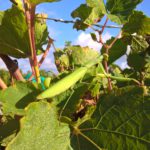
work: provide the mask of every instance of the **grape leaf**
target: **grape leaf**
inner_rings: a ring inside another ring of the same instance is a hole
[[[80,103],[82,101],[80,101],[85,93],[88,89],[88,86],[86,84],[82,83],[78,83],[73,89],[74,90],[69,90],[62,94],[54,98],[53,100],[58,103],[57,106],[59,107],[60,111],[63,111],[61,115],[64,116],[66,116],[72,119],[74,119],[74,116],[73,116],[77,109],[77,107]],[[64,105],[66,105],[65,108],[66,109],[63,109]]]
[[[92,40],[97,42],[97,37],[95,33],[90,33],[91,35]]]
[[[63,72],[63,71],[68,69],[70,64],[69,60],[69,56],[66,54],[64,50],[58,49],[56,49],[58,50],[54,52],[55,62],[57,68],[59,72]]]
[[[74,24],[74,28],[77,28],[77,30],[84,30],[89,26],[95,23],[99,22],[106,12],[104,2],[101,0],[86,0],[86,4],[82,4],[76,9],[72,12],[71,16],[74,18],[80,18],[80,22],[78,21]]]
[[[0,145],[3,146],[7,146],[7,145],[16,135],[19,129],[19,121],[17,119],[7,118],[8,119],[4,122],[1,121],[0,126]]]
[[[133,10],[135,9],[136,5],[137,5],[143,1],[144,0],[107,0],[106,4],[106,8],[108,12],[108,17],[110,20],[119,24],[125,24],[123,23],[127,22],[128,17],[131,15]]]
[[[141,53],[139,52],[144,52],[149,46],[149,45],[145,39],[146,38],[141,37],[143,36],[135,35],[137,36],[132,36],[131,47],[132,52]]]
[[[4,12],[0,11],[0,53],[5,54],[18,58],[23,58],[28,57],[31,55],[30,48],[28,33],[28,29],[27,26],[26,21],[23,10],[16,6],[13,6],[12,8],[5,11]],[[38,21],[37,20],[35,24],[36,46],[37,50],[43,50],[42,46],[47,43],[47,39],[48,33],[46,24]]]
[[[134,11],[134,13],[129,17],[129,21],[124,25],[122,31],[123,29],[123,35],[126,36],[131,35],[129,34],[138,33],[136,34],[141,35],[150,34],[150,18],[143,14],[143,12],[138,11]]]
[[[118,39],[114,44],[109,50],[109,58],[108,63],[110,64],[117,60],[118,59],[125,54],[127,49],[127,45],[122,39]],[[114,39],[114,38],[113,36],[109,41],[108,39],[106,43],[109,44],[107,45],[111,44]],[[101,50],[101,53],[104,54],[105,52],[105,50],[104,45]]]
[[[96,109],[90,119],[85,121],[80,124],[78,123],[74,125],[73,130],[73,136],[71,140],[72,147],[76,150],[99,150],[103,149],[114,150],[135,150],[139,149],[146,150],[150,149],[150,133],[149,129],[150,123],[150,109],[149,111],[150,103],[150,98],[142,96],[144,92],[143,88],[130,86],[132,87],[126,87],[119,89],[114,93],[109,94],[101,96],[100,101],[99,101]]]
[[[149,45],[144,37],[137,35],[132,35],[131,38],[131,46],[130,44],[131,49],[130,54],[129,54],[127,59],[128,63],[128,65],[138,71],[142,71],[145,67],[146,63],[146,56],[147,50],[149,46]]]
[[[10,0],[12,3],[13,4],[12,7],[16,6],[20,9],[24,10],[24,9],[23,5],[22,0]]]
[[[33,85],[25,83],[19,82],[12,86],[8,87],[6,90],[2,91],[0,91],[0,101],[2,104],[2,111],[4,115],[15,115],[15,114],[19,115],[23,115],[24,113],[24,108],[30,103],[35,100],[36,97],[39,92],[39,91],[34,88]]]
[[[32,5],[36,5],[47,2],[56,2],[61,0],[28,0],[28,2]]]
[[[142,71],[143,70],[146,63],[145,57],[144,54],[140,53],[130,53],[128,56],[127,61],[129,66],[133,68],[137,71]]]
[[[71,53],[71,57],[70,55],[71,59],[70,57],[72,63],[76,66],[80,65],[79,66],[83,65],[91,60],[93,60],[97,58],[99,54],[98,53],[98,52],[93,49],[91,49],[88,47],[72,46],[71,47],[67,47],[72,51]]]
[[[26,116],[21,119],[20,131],[19,132],[15,139],[12,140],[7,147],[6,150],[25,150],[23,149],[30,150],[57,150],[61,148],[64,150],[72,150],[71,146],[70,145],[70,130],[67,124],[62,123],[57,120],[57,110],[55,106],[46,102],[34,102],[29,105],[25,110],[26,110]]]

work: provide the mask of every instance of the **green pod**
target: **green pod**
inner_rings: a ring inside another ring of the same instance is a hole
[[[108,77],[111,77],[109,78],[114,79],[121,82],[131,82],[131,81],[136,83],[136,84],[140,85],[140,82],[137,80],[132,78],[120,77],[113,76],[109,75]]]
[[[83,78],[83,77],[87,71],[88,68],[86,67],[82,67],[77,69],[69,75],[62,79],[52,86],[50,87],[39,95],[38,94],[37,99],[40,99],[51,98],[62,93],[63,92],[67,90],[82,78]]]

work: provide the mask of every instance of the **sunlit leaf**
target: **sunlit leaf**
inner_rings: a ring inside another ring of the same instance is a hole
[[[79,27],[79,22],[77,22],[74,26],[74,28],[77,28],[77,30],[84,30],[89,26],[95,23],[99,22],[106,12],[104,2],[101,0],[86,0],[86,4],[81,4],[78,8],[73,11],[71,15],[72,15],[73,18],[80,18],[80,20],[81,22]]]
[[[19,9],[19,7],[15,6],[3,12],[1,10],[0,15],[0,53],[5,54],[18,58],[22,58],[29,57],[31,54],[30,45],[29,43],[28,30],[25,17],[23,10]],[[41,23],[37,21],[36,20],[35,27],[35,34],[36,46],[37,50],[43,50],[42,46],[47,43],[47,38],[48,34],[47,27],[45,23]]]
[[[136,7],[137,5],[143,1],[144,0],[107,0],[106,7],[108,11],[108,17],[110,20],[119,24],[125,24],[123,23],[127,22],[128,17],[132,14],[132,12]]]
[[[123,30],[123,35],[129,35],[134,33],[138,33],[136,34],[141,35],[150,34],[150,18],[143,14],[143,12],[138,11],[134,11],[134,12],[130,17],[128,22],[124,25]]]
[[[37,5],[42,3],[51,2],[56,2],[61,0],[28,0],[28,2],[32,5]]]
[[[139,53],[140,52],[144,52],[149,46],[149,45],[146,40],[146,39],[141,36],[137,36],[139,35],[135,36],[132,36],[131,47],[131,51],[134,52]]]
[[[64,150],[72,150],[71,146],[70,145],[70,130],[67,124],[61,123],[57,120],[57,110],[54,105],[50,104],[46,102],[37,102],[30,104],[26,109],[26,116],[21,119],[21,125],[20,130],[18,134],[15,139],[11,141],[6,150],[25,150],[23,149],[30,150],[56,150],[60,149],[60,147]]]

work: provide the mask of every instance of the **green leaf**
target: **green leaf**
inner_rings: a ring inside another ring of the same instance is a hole
[[[12,86],[8,87],[6,90],[2,91],[0,91],[0,102],[2,102],[2,106],[3,114],[6,115],[15,115],[15,114],[19,115],[23,115],[24,113],[24,108],[30,103],[34,101],[36,97],[39,93],[39,91],[34,88],[33,85],[27,83],[23,83],[19,82]]]
[[[36,5],[47,2],[56,2],[61,0],[28,0],[28,2],[32,5]]]
[[[146,66],[145,67],[146,63],[146,53],[148,52],[147,50],[149,46],[149,45],[144,37],[137,35],[132,35],[131,38],[131,43],[130,48],[131,46],[131,51],[127,59],[128,63],[128,65],[138,71],[142,71]]]
[[[0,126],[0,145],[4,146],[8,146],[7,145],[16,135],[19,129],[19,121],[16,119],[9,118],[4,122],[1,121]]]
[[[138,11],[134,11],[134,12],[130,17],[128,22],[124,25],[122,31],[123,29],[123,35],[127,36],[132,34],[134,33],[138,33],[136,34],[141,35],[150,34],[150,18],[143,14],[143,12]]]
[[[62,123],[57,120],[57,110],[54,105],[50,104],[46,102],[37,102],[30,104],[26,109],[26,116],[21,119],[21,128],[16,138],[11,141],[6,149],[7,150],[53,150],[57,150],[61,148],[64,150],[72,150],[71,146],[70,145],[70,130],[67,124]]]
[[[76,113],[77,107],[81,102],[81,100],[83,96],[88,89],[88,86],[86,84],[82,83],[78,83],[72,90],[69,90],[62,94],[52,99],[59,104],[56,105],[59,107],[60,111],[63,111],[61,115],[64,116],[66,116],[72,119],[74,119],[75,116],[74,115],[75,111]],[[66,105],[64,109],[63,110],[64,105]]]
[[[86,0],[86,4],[82,4],[76,9],[72,12],[71,16],[74,18],[80,18],[80,22],[78,21],[75,23],[74,28],[77,28],[77,30],[84,30],[89,26],[95,23],[99,22],[106,12],[104,2],[101,0]]]
[[[107,0],[106,7],[106,8],[108,12],[108,17],[110,20],[115,22],[119,24],[125,24],[123,23],[127,22],[128,17],[132,14],[132,12],[136,7],[137,5],[143,1],[144,0]]]
[[[57,68],[59,72],[63,72],[63,71],[68,69],[70,64],[68,55],[67,54],[65,51],[66,50],[56,49],[58,50],[54,52],[55,62]]]
[[[88,47],[72,46],[68,48],[72,51],[71,53],[71,57],[70,55],[71,59],[71,62],[76,66],[81,66],[92,60],[96,59],[98,56],[99,55],[97,51],[93,49],[91,49]]]
[[[114,150],[136,150],[140,149],[142,150],[146,150],[150,149],[150,133],[149,129],[150,123],[150,113],[149,109],[150,105],[150,98],[144,97],[143,94],[144,91],[143,88],[137,87],[126,87],[117,90],[115,93],[108,94],[101,96],[100,100],[95,111],[90,119],[85,121],[80,124],[74,125],[73,130],[72,147],[76,150],[99,150],[103,149]]]
[[[21,9],[24,10],[24,9],[23,5],[22,0],[10,0],[13,4],[12,8],[13,7],[16,6]]]
[[[143,70],[146,63],[145,57],[142,53],[138,54],[140,53],[130,53],[127,59],[128,63],[129,66],[133,68],[137,71],[142,71]]]
[[[86,4],[81,4],[80,7],[79,7],[75,10],[73,11],[71,15],[73,18],[77,18],[77,17],[81,19],[83,21],[84,21],[85,24],[90,24],[90,19],[86,20],[90,15],[92,11],[92,7],[87,6]]]
[[[122,40],[124,39],[118,39],[114,44],[109,50],[109,58],[108,63],[110,64],[117,60],[118,59],[125,54],[127,49],[127,44]],[[108,39],[106,43],[109,44],[107,45],[111,44],[114,39],[114,38],[113,36],[109,41]],[[104,45],[101,50],[101,53],[104,54],[105,52],[105,50]]]
[[[91,39],[92,37],[93,41],[97,41],[97,38],[95,33],[90,33],[91,35]]]
[[[11,7],[13,8],[7,10],[3,12],[1,10],[0,15],[0,53],[12,56],[18,58],[25,58],[30,56],[31,54],[29,41],[27,23],[26,25],[26,21],[23,10],[16,6]],[[37,50],[43,50],[42,46],[47,43],[47,39],[48,33],[46,24],[38,21],[36,21],[35,26],[36,46]]]
[[[146,50],[148,50],[146,49],[150,46],[149,45],[144,37],[137,35],[136,36],[132,36],[131,47],[132,52],[141,53],[139,52],[144,52]]]

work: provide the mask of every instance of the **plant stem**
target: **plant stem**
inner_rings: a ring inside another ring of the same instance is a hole
[[[7,67],[7,68],[9,71],[11,76],[17,80],[22,81],[24,81],[24,79],[21,72],[20,71],[18,65],[16,60],[16,62],[10,58],[10,57],[6,55],[0,54],[0,56],[3,61]]]
[[[131,82],[132,81],[140,86],[141,84],[139,81],[133,78],[119,77],[113,76],[110,74],[103,74],[100,73],[96,75],[102,78],[108,78],[108,77],[115,80],[122,82]]]
[[[106,18],[106,20],[103,26],[101,31],[98,31],[99,35],[99,41],[98,42],[102,44],[105,48],[105,52],[108,56],[108,46],[104,44],[103,40],[102,39],[102,35],[106,26],[107,22],[108,22],[108,18]],[[103,62],[106,73],[109,74],[108,65],[107,61],[105,58]],[[107,80],[108,78],[108,90],[111,91],[112,89],[112,85],[111,80],[108,76]]]
[[[34,30],[35,22],[35,6],[32,6],[31,8],[31,12],[30,16],[31,14],[30,20],[31,18],[31,36],[32,44],[33,50],[32,48],[33,54],[33,62],[35,74],[37,83],[41,83],[40,75],[38,63],[36,53],[35,38],[35,28]]]
[[[23,0],[25,11],[26,20],[28,28],[28,32],[30,45],[31,53],[30,63],[31,64],[32,72],[35,75],[36,79],[36,80],[38,84],[41,83],[39,70],[37,58],[36,54],[35,39],[35,33],[34,29],[35,21],[35,6],[29,6],[29,4],[27,0]]]
[[[1,78],[0,79],[0,88],[4,90],[5,88],[6,90],[7,86]]]
[[[43,55],[38,64],[39,68],[41,66],[45,59],[48,54],[48,53],[50,49],[52,43],[53,45],[53,38],[52,40],[49,36],[49,41],[46,49]],[[32,74],[28,80],[31,81],[34,75],[33,72]]]
[[[44,53],[42,57],[39,62],[39,68],[44,61],[46,57],[47,56],[50,49],[51,45],[52,44],[54,40],[49,37],[49,39],[48,44]]]

